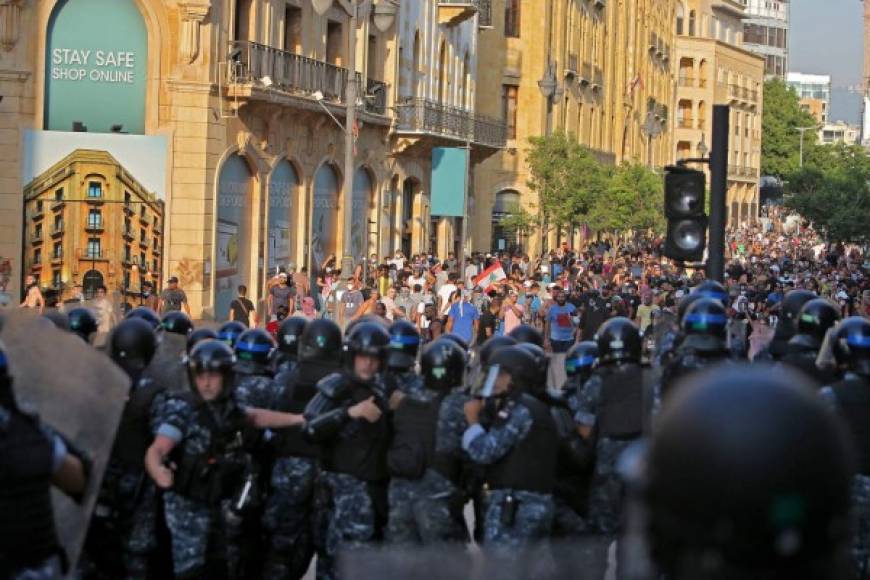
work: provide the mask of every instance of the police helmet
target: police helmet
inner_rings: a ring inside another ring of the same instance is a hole
[[[726,310],[720,301],[709,298],[702,298],[693,302],[686,311],[681,321],[681,329],[686,336],[693,335],[701,335],[714,337],[724,340],[727,334],[727,326],[728,320]]]
[[[249,370],[256,371],[264,369],[269,361],[269,356],[275,347],[275,343],[271,335],[263,329],[249,329],[240,335],[234,346],[234,352],[238,363],[243,370]]]
[[[71,310],[68,314],[68,325],[71,332],[77,335],[89,343],[91,335],[97,331],[97,321],[93,314],[89,309],[83,307],[79,307]]]
[[[342,340],[341,331],[337,324],[327,319],[316,319],[307,324],[299,338],[298,359],[299,363],[319,363],[332,366],[339,366],[342,353]]]
[[[421,341],[419,333],[416,327],[411,323],[406,320],[398,320],[391,325],[389,329],[390,339],[386,362],[389,368],[406,369],[411,368],[415,363]]]
[[[544,342],[544,338],[540,331],[527,324],[521,324],[513,329],[508,335],[513,338],[519,343],[530,343],[543,348]]]
[[[838,363],[845,366],[854,373],[865,376],[870,376],[870,320],[860,316],[853,316],[846,319],[840,324],[835,332],[833,347],[833,351]]]
[[[679,300],[677,307],[677,320],[681,321],[689,307],[695,302],[703,298],[703,295],[694,293],[689,294],[685,295]]]
[[[487,368],[494,354],[505,347],[517,345],[517,341],[513,337],[502,335],[489,337],[482,345],[478,352],[478,357],[481,368]]]
[[[193,323],[187,315],[180,311],[172,311],[164,314],[162,321],[162,327],[165,332],[172,333],[187,337],[193,331],[194,327]]]
[[[520,391],[530,393],[544,388],[540,383],[541,378],[539,365],[534,356],[525,348],[520,345],[505,346],[496,352],[490,361],[490,369],[498,367],[499,373],[504,372],[511,376],[512,391]]]
[[[839,309],[829,301],[823,298],[815,298],[805,303],[801,309],[797,319],[796,334],[790,342],[810,348],[819,349],[827,332],[840,318]]]
[[[152,329],[156,331],[160,327],[161,323],[160,318],[151,308],[140,306],[131,310],[125,315],[125,319],[136,318],[142,319],[151,325]]]
[[[50,322],[58,329],[64,331],[69,331],[69,320],[66,314],[54,308],[47,308],[43,314],[42,317]]]
[[[222,325],[218,331],[218,339],[228,345],[231,349],[234,348],[236,342],[241,335],[243,333],[247,330],[247,326],[239,321],[228,321]]]
[[[153,328],[145,319],[133,317],[122,321],[113,329],[109,343],[109,351],[111,359],[127,372],[144,370],[153,358],[157,348],[157,337]]]
[[[793,333],[796,328],[796,322],[803,305],[817,297],[813,292],[803,289],[796,289],[788,292],[783,298],[780,310],[781,319],[788,322]]]
[[[300,316],[293,316],[284,320],[279,327],[277,333],[277,347],[284,357],[292,361],[297,360],[299,339],[309,321],[305,318]]]
[[[351,332],[346,338],[344,343],[345,361],[349,368],[353,368],[355,356],[368,356],[377,358],[383,362],[390,339],[389,334],[382,324],[371,322],[362,322],[354,327]]]
[[[538,379],[536,384],[536,388],[545,389],[546,387],[547,375],[549,359],[544,349],[540,346],[530,342],[521,342],[518,346],[530,354],[534,358],[538,373]]]
[[[440,337],[455,342],[464,352],[468,352],[469,348],[467,341],[466,341],[454,333],[449,333]]]
[[[758,365],[715,367],[687,380],[661,414],[647,457],[644,489],[651,554],[661,573],[676,580],[700,578],[717,580],[727,578],[843,578],[836,570],[837,557],[848,549],[852,457],[844,429],[819,401],[806,379],[795,372]]]
[[[724,285],[717,281],[708,279],[702,282],[691,290],[691,295],[697,295],[701,297],[710,298],[719,301],[724,305],[728,300],[728,292]]]
[[[615,317],[604,322],[596,334],[596,340],[598,347],[600,364],[610,364],[624,362],[632,362],[639,363],[641,359],[642,347],[642,341],[637,326],[626,317]]]
[[[208,328],[201,328],[194,330],[188,335],[186,349],[188,355],[199,342],[207,340],[214,340],[218,338],[218,334],[215,330]]]
[[[227,393],[232,384],[233,371],[236,360],[232,350],[227,344],[219,340],[205,340],[196,345],[187,357],[188,371],[192,385],[196,376],[203,373],[210,372],[220,373],[224,378],[224,387],[223,394]]]
[[[438,339],[426,346],[421,356],[421,374],[426,388],[438,391],[448,391],[462,384],[467,360],[465,352],[451,340]]]
[[[565,369],[567,377],[573,377],[579,375],[584,375],[589,376],[598,357],[598,346],[596,342],[592,341],[582,341],[572,346],[567,352],[565,358]]]

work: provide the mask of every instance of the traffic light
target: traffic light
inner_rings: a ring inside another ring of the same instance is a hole
[[[667,257],[678,261],[691,262],[701,261],[705,250],[708,220],[704,212],[705,202],[706,178],[703,172],[678,166],[668,166],[665,172],[665,215],[668,221],[664,252]]]

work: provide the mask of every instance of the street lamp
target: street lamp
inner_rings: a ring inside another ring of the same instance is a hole
[[[800,154],[799,167],[802,168],[803,166],[804,136],[805,132],[809,130],[815,130],[816,128],[814,125],[809,127],[797,127],[794,129],[800,133]]]

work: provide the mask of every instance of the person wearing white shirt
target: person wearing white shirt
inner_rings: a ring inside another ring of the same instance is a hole
[[[442,317],[446,317],[451,305],[450,299],[453,293],[457,290],[456,281],[456,275],[452,273],[448,275],[448,281],[438,289],[437,293],[439,308],[439,315]]]

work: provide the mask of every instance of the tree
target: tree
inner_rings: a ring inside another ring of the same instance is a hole
[[[550,227],[567,228],[579,226],[583,222],[594,201],[602,195],[607,182],[607,171],[588,149],[580,145],[574,137],[563,133],[556,133],[549,136],[535,137],[531,138],[527,159],[530,175],[529,188],[538,193],[538,219],[542,224]]]
[[[613,169],[610,175],[603,195],[598,197],[591,208],[588,216],[590,227],[598,231],[656,230],[663,230],[665,222],[663,212],[663,178],[640,163],[625,163]]]
[[[796,128],[816,126],[816,121],[812,116],[801,108],[797,94],[780,79],[771,79],[764,84],[764,108],[762,120],[761,174],[775,176],[782,179],[799,169],[801,136]],[[804,137],[805,150],[810,148],[815,142],[816,136],[813,131],[806,131]]]
[[[861,146],[840,144],[832,146],[815,146],[803,168],[799,168],[788,175],[785,204],[810,222],[829,242],[844,242],[865,243],[870,241],[870,228],[867,223],[870,212],[870,157]]]

